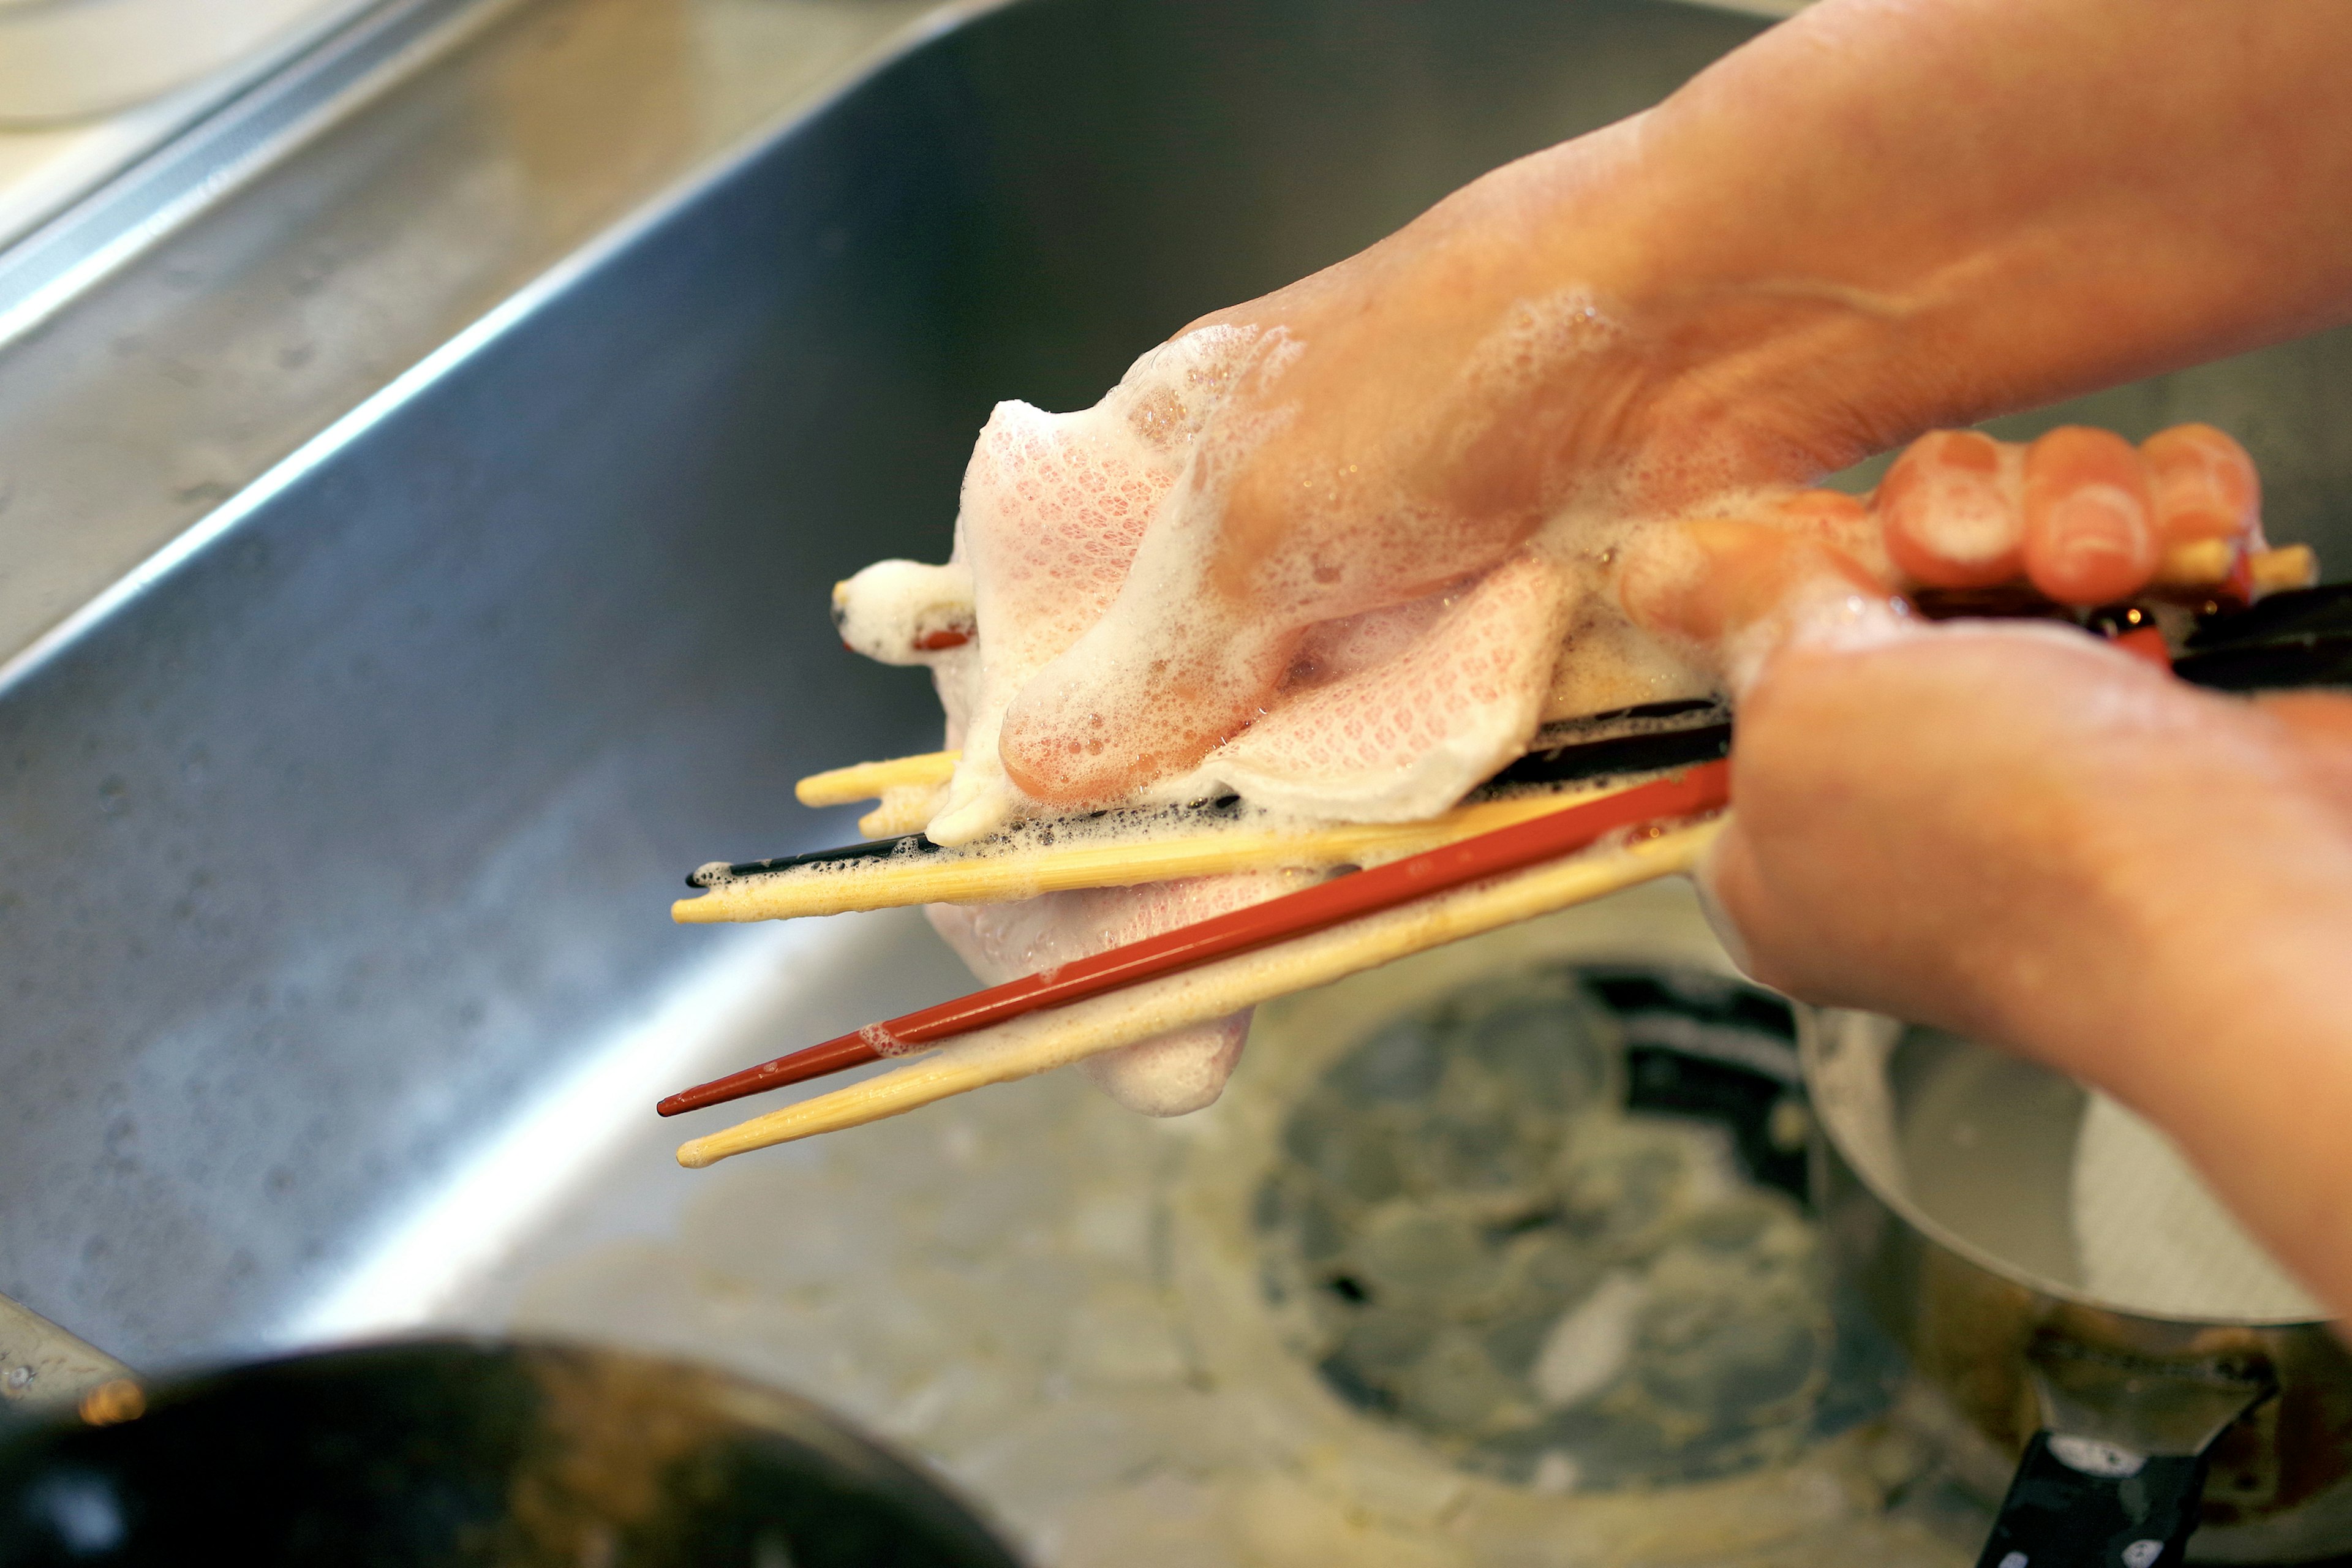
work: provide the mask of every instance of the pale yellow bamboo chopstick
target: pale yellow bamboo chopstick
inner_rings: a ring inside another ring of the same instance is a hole
[[[2237,542],[2220,538],[2190,541],[2169,547],[2165,552],[2153,580],[2157,585],[2169,587],[2217,586],[2226,580],[2237,560]],[[2259,594],[2311,586],[2317,579],[2317,559],[2308,545],[2295,544],[2251,553],[2246,559],[2252,587]]]
[[[859,818],[858,830],[869,837],[886,837],[919,830],[936,814],[940,796],[961,757],[960,751],[950,750],[845,766],[802,778],[795,785],[795,797],[803,805],[819,807],[877,799],[878,806]]]
[[[882,797],[891,789],[915,785],[936,787],[949,781],[961,753],[950,750],[849,765],[802,778],[795,785],[795,796],[803,805],[816,807],[850,804]]]
[[[1615,793],[1622,784],[1574,790],[1545,790],[1462,806],[1433,818],[1402,824],[1348,825],[1291,831],[1219,830],[1157,840],[962,855],[937,854],[856,862],[819,871],[771,873],[720,884],[699,897],[677,900],[671,913],[679,923],[709,923],[784,919],[942,901],[966,903],[1012,900],[1053,891],[1120,886],[1255,869],[1318,868],[1398,858]]]
[[[884,791],[876,808],[858,818],[858,831],[869,839],[891,837],[923,830],[944,805],[945,786],[921,784],[891,786]]]
[[[2248,559],[2252,587],[2259,594],[2312,587],[2318,582],[2319,565],[2315,552],[2310,545],[2296,544],[2252,554]]]
[[[919,1061],[688,1142],[677,1151],[679,1164],[700,1169],[734,1154],[887,1118],[975,1089],[1034,1075],[1186,1025],[1212,1019],[1415,953],[1693,868],[1727,819],[1727,815],[1619,847],[1598,848],[1072,1005],[1030,1015],[956,1040]]]

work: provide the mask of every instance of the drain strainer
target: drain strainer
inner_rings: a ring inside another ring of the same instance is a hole
[[[1808,1444],[1876,1410],[1891,1367],[1876,1340],[1833,1310],[1817,1232],[1801,1202],[1805,1124],[1787,1007],[1767,994],[1707,973],[1562,965],[1477,984],[1388,1022],[1336,1061],[1293,1107],[1255,1205],[1264,1289],[1276,1304],[1304,1302],[1305,1352],[1329,1387],[1356,1405],[1406,1426],[1465,1469],[1549,1491],[1595,1490],[1715,1478],[1790,1458]]]

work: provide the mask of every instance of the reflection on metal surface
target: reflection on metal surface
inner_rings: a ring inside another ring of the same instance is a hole
[[[828,979],[842,963],[866,960],[876,941],[874,923],[835,922],[770,925],[731,937],[639,1016],[623,1018],[608,1039],[591,1047],[561,1078],[516,1102],[498,1134],[434,1188],[414,1194],[410,1212],[393,1215],[365,1245],[365,1263],[337,1280],[323,1298],[305,1305],[285,1331],[295,1343],[329,1343],[415,1331],[445,1316],[454,1296],[529,1242],[569,1196],[581,1170],[604,1163],[650,1120],[649,1106],[677,1079],[789,1030],[824,1004]],[[910,933],[902,925],[884,928],[902,942]]]
[[[152,102],[177,89],[254,68],[257,58],[283,57],[308,37],[314,38],[371,0],[104,0],[99,4],[26,4],[17,1],[0,9],[0,125],[15,128],[68,123]]]
[[[309,19],[290,32],[280,31],[257,51],[244,52],[236,62],[147,101],[91,119],[33,126],[16,124],[0,125],[0,244],[12,244],[194,130],[258,84],[289,69],[289,65],[375,5],[404,5],[407,0],[333,0],[323,12],[313,5]],[[89,10],[113,10],[111,25],[121,25],[121,7],[89,6]]]

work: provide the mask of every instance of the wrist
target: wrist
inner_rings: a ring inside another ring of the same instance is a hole
[[[1770,187],[1766,168],[1724,169],[1721,156],[1697,156],[1670,123],[1673,103],[1494,171],[1428,214],[1417,279],[1490,332],[1517,309],[1574,296],[1587,297],[1611,330],[1605,344],[1578,343],[1580,354],[1524,382],[1528,427],[1573,424],[1555,436],[1554,452],[1605,479],[1627,467],[1679,479],[1638,500],[1675,507],[1730,489],[1807,482],[1897,443],[1957,408],[1919,397],[1922,325],[1900,296],[1846,280],[1833,245],[1818,255],[1786,222],[1734,222],[1733,214]]]
[[[1722,284],[1704,241],[1652,187],[1679,172],[1656,168],[1645,151],[1646,114],[1507,165],[1465,187],[1365,258],[1356,293],[1378,297],[1387,342],[1419,342],[1414,359],[1447,369],[1448,389],[1423,399],[1453,434],[1451,461],[1469,464],[1461,433],[1478,427],[1501,433],[1502,453],[1482,444],[1476,459],[1488,473],[1547,471],[1557,477],[1544,500],[1556,509],[1591,485],[1648,510],[1683,506],[1726,489],[1806,479],[1848,460],[1849,447],[1819,414],[1836,400],[1790,395],[1833,363],[1842,348],[1822,339],[1823,307],[1814,300]]]

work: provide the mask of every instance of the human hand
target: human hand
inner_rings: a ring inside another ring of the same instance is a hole
[[[2184,425],[2164,430],[2136,447],[2112,433],[2076,426],[2057,428],[2027,444],[2000,442],[1972,431],[1934,431],[1908,447],[1867,497],[1807,489],[1754,500],[1729,516],[1693,519],[1650,531],[1631,545],[1618,578],[1619,593],[1633,623],[1687,647],[1739,689],[1776,647],[1862,595],[2021,584],[2059,605],[2093,606],[2127,599],[2158,584],[2168,565],[2206,574],[2176,579],[2172,586],[2227,590],[2263,542],[2258,475],[2242,447],[2211,426]]]
[[[1756,978],[1809,1001],[1872,1008],[2007,1047],[2106,1090],[2166,1130],[2270,1247],[2339,1310],[2352,1310],[2352,1255],[2329,1194],[2352,1173],[2336,1130],[2352,1111],[2352,1028],[2341,988],[2342,953],[2352,950],[2352,700],[2308,692],[2247,701],[2201,691],[2069,627],[2011,621],[1881,626],[1864,653],[1822,634],[1819,606],[1840,592],[1853,558],[1829,540],[1883,538],[1913,581],[1984,587],[1998,570],[2021,571],[2049,597],[2090,600],[2137,593],[2166,548],[2219,540],[2242,552],[2262,537],[2252,468],[2226,437],[2188,426],[2130,450],[2090,432],[2057,432],[2028,450],[1931,437],[1912,449],[1867,500],[1810,497],[1827,523],[1812,531],[1721,521],[1696,530],[1702,569],[1665,578],[1681,591],[1629,602],[1743,648],[1734,815],[1702,878],[1727,942]],[[2092,544],[2062,547],[2078,525]]]
[[[2344,989],[2352,938],[2352,700],[2313,693],[2250,702],[2199,690],[2067,627],[1978,621],[1932,628],[1854,656],[1799,642],[1769,658],[1742,701],[1733,766],[1736,810],[1703,879],[1743,966],[1761,981],[1808,1001],[1873,1008],[2009,1048],[2104,1089],[2163,1129],[2256,1234],[2339,1312],[2352,1314],[2352,1255],[2338,1198],[2352,1173],[2341,1129],[2352,1115],[2352,1006]]]
[[[2174,906],[2194,855],[2229,837],[2213,805],[2243,792],[2196,774],[2200,766],[2311,782],[2352,738],[2352,702],[2281,699],[2265,710],[2197,691],[2069,627],[1968,621],[1938,628],[1884,616],[1862,622],[1868,653],[1856,656],[1853,605],[1889,588],[1979,588],[2023,583],[2057,605],[2094,605],[2130,597],[2150,585],[2170,550],[2219,542],[2238,560],[2262,543],[2258,478],[2242,447],[2212,426],[2183,425],[2134,447],[2108,432],[2066,426],[2021,445],[1964,432],[1933,432],[1905,451],[1869,496],[1804,490],[1769,499],[1740,516],[1696,520],[1656,531],[1625,563],[1620,588],[1633,619],[1663,637],[1721,654],[1739,700],[1734,790],[1741,808],[1713,859],[1708,881],[1758,976],[1811,999],[1872,1006],[2031,1049],[2035,1029],[2055,1028],[2058,1040],[2107,1038],[2084,1019],[2057,1026],[2070,1000],[2114,990],[2093,981],[2127,923],[2174,929]],[[2274,805],[2273,792],[2254,789],[2252,810]]]
[[[1706,879],[1750,973],[1804,999],[1886,1011],[2015,1048],[2137,1099],[2150,1062],[2133,1042],[2174,1036],[2184,1005],[2158,978],[2200,978],[2233,996],[2305,943],[2280,931],[2351,898],[2352,834],[2352,701],[2322,696],[2257,704],[2200,691],[2070,628],[1970,621],[1922,631],[1855,655],[1798,642],[1769,658],[1742,704],[1732,789],[1738,806]],[[2210,1012],[2194,1022],[2219,1041],[2236,1034],[2242,1020]]]

